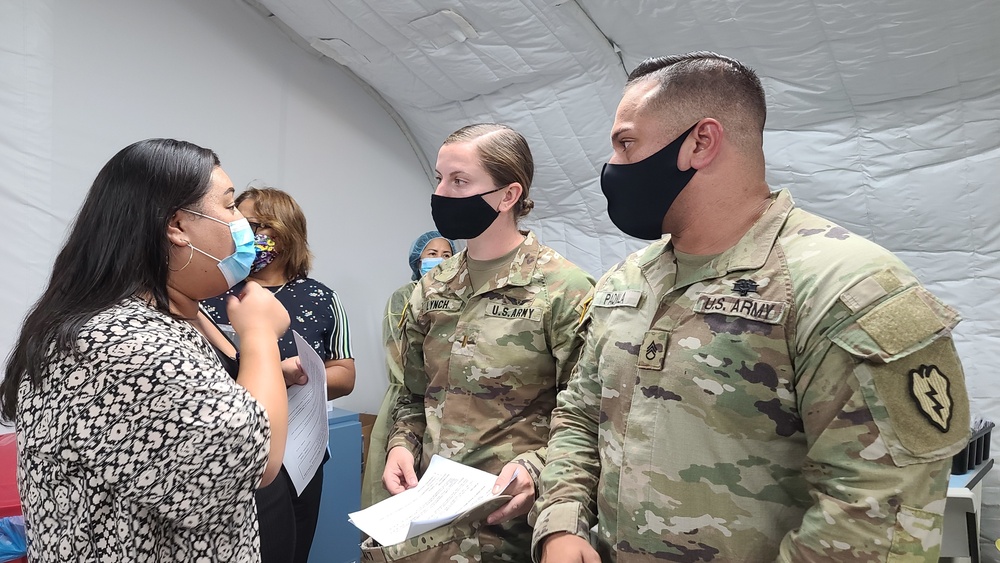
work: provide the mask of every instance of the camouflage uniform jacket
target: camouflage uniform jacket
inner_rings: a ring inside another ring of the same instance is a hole
[[[371,431],[367,457],[365,461],[361,495],[361,507],[365,508],[383,500],[389,496],[382,484],[381,480],[385,465],[386,445],[392,422],[392,411],[403,389],[403,377],[401,360],[402,314],[416,285],[416,281],[410,281],[394,291],[387,303],[382,328],[388,378],[388,386],[381,406]]]
[[[588,325],[579,363],[553,414],[548,464],[542,475],[542,492],[531,513],[536,561],[543,537],[563,530],[584,537],[597,522],[596,545],[604,561],[851,561],[937,561],[951,458],[968,440],[969,416],[964,376],[950,336],[959,316],[920,286],[909,270],[888,251],[794,205],[787,191],[774,193],[769,208],[737,244],[680,281],[670,240],[661,240],[627,258],[599,281],[585,321]]]
[[[405,314],[403,348],[404,379],[407,390],[394,411],[395,426],[387,447],[404,446],[413,451],[419,475],[434,453],[497,475],[508,461],[519,462],[535,481],[545,461],[550,417],[558,390],[564,388],[581,343],[577,332],[585,298],[593,286],[593,278],[551,249],[538,243],[530,231],[512,259],[508,275],[491,281],[480,292],[472,293],[465,251],[447,260],[419,281]],[[484,526],[477,535],[485,560],[527,561],[531,532],[523,516],[501,526]]]

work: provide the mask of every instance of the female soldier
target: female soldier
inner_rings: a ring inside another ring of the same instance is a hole
[[[532,232],[519,230],[516,222],[534,207],[529,195],[534,163],[525,139],[514,130],[499,124],[478,124],[462,128],[449,136],[439,151],[436,168],[439,182],[432,199],[432,214],[438,230],[447,238],[467,239],[467,249],[439,265],[419,281],[405,314],[403,352],[404,379],[408,393],[396,405],[383,482],[392,495],[416,485],[416,474],[425,468],[434,454],[498,475],[496,490],[514,479],[508,491],[514,498],[494,512],[468,539],[457,529],[450,545],[446,539],[434,551],[422,548],[427,542],[411,542],[419,560],[444,559],[456,553],[484,561],[528,561],[531,531],[525,516],[534,501],[538,475],[545,460],[550,415],[559,390],[564,387],[580,344],[575,331],[594,279],[551,249],[539,243]],[[393,548],[395,555],[406,556],[407,548]]]

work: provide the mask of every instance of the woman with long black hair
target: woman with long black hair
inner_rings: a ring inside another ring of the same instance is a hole
[[[252,231],[235,206],[233,186],[214,152],[183,141],[150,138],[120,150],[98,173],[56,262],[46,290],[28,314],[6,368],[1,390],[3,416],[15,423],[18,440],[18,477],[32,561],[260,561],[253,492],[276,476],[283,456],[287,419],[287,401],[276,343],[289,324],[288,314],[271,293],[252,282],[226,305],[242,345],[240,362],[224,353],[227,339],[198,308],[198,301],[221,293],[244,278],[254,257]]]

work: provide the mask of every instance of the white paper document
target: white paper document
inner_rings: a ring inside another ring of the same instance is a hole
[[[288,388],[288,430],[283,462],[297,493],[300,494],[314,476],[321,463],[329,441],[329,432],[326,397],[326,377],[325,364],[316,352],[298,333],[293,331],[294,340],[301,365],[308,378],[304,385],[294,385]]]
[[[506,491],[494,495],[491,491],[498,476],[434,455],[417,486],[389,498],[366,509],[349,514],[349,521],[380,544],[386,546],[396,544],[449,523],[467,511],[495,499]]]

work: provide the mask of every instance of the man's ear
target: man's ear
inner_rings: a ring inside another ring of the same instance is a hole
[[[679,157],[678,168],[684,170],[691,168],[699,170],[710,165],[719,154],[724,136],[724,129],[721,123],[713,118],[704,118],[695,126],[682,147]]]

